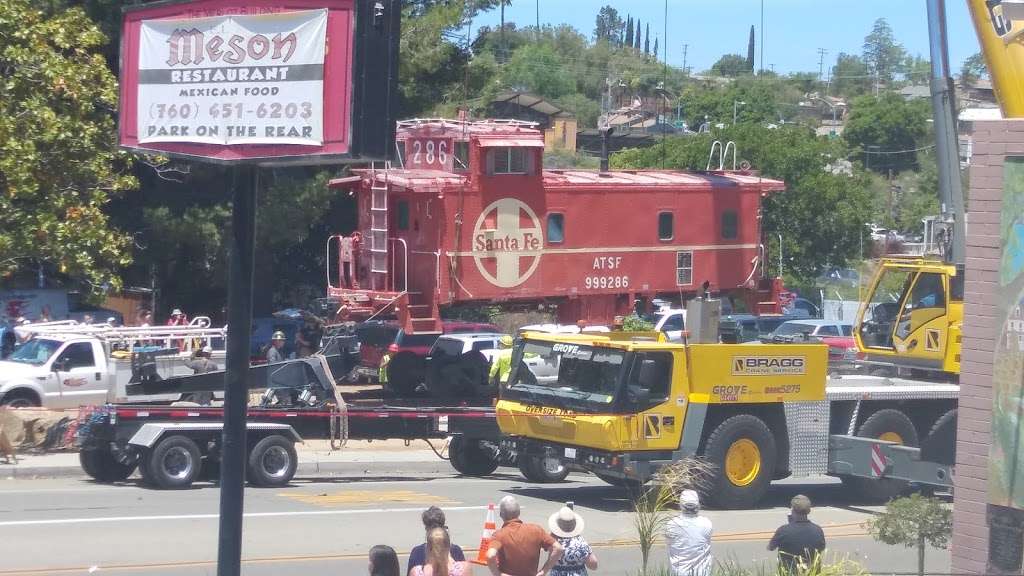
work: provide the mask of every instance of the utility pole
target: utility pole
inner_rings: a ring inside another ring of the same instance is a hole
[[[537,40],[540,40],[541,33],[539,17],[539,0],[536,0],[536,5],[535,10],[536,18]]]
[[[760,60],[759,71],[762,72],[764,71],[764,51],[765,47],[764,40],[764,29],[765,25],[764,14],[764,0],[761,0],[760,11]]]
[[[828,52],[828,50],[824,48],[818,48],[817,51],[819,55],[819,71],[818,80],[821,81],[823,76],[823,69],[824,59]]]
[[[682,67],[684,74],[688,76],[687,60],[688,44],[684,43],[683,46],[683,62]]]

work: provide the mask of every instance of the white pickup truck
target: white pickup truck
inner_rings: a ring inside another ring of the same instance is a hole
[[[197,347],[212,346],[212,360],[220,367],[224,366],[224,344],[226,329],[195,326],[144,328],[111,328],[106,326],[63,324],[18,327],[17,331],[32,337],[0,363],[0,405],[15,407],[37,406],[59,409],[106,403],[128,402],[126,386],[133,381],[132,350],[145,344],[154,349],[163,349],[165,353],[153,356],[156,373],[163,378],[194,373],[186,364]],[[179,393],[141,397],[135,396],[130,400],[175,401],[181,399]]]

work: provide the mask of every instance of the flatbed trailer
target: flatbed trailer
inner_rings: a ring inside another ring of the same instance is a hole
[[[250,483],[262,486],[284,486],[293,478],[298,464],[294,443],[310,439],[329,440],[333,448],[341,449],[346,441],[395,439],[447,441],[448,460],[458,472],[469,475],[487,475],[499,466],[497,447],[501,436],[491,404],[438,406],[437,399],[356,399],[349,403],[336,386],[323,356],[289,362],[288,365],[302,365],[309,380],[302,386],[293,388],[267,388],[264,401],[283,389],[295,400],[283,406],[249,406],[247,416],[247,476]],[[218,475],[224,408],[183,403],[167,404],[140,403],[136,404],[109,404],[81,412],[77,436],[83,470],[99,482],[123,481],[138,469],[145,483],[162,488],[185,488],[202,477],[214,478]],[[168,384],[172,388],[193,390],[212,380],[209,374]],[[441,457],[444,448],[430,444]]]

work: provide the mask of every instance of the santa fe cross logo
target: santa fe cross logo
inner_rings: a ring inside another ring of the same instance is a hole
[[[526,203],[514,198],[503,198],[492,203],[483,210],[477,220],[474,228],[472,252],[475,263],[481,274],[491,283],[499,287],[510,288],[520,285],[532,276],[538,266],[543,249],[543,237],[540,223],[534,211]]]

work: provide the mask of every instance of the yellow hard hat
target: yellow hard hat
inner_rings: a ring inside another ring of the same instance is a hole
[[[286,340],[286,337],[283,331],[275,331],[272,336],[272,341],[275,340]]]
[[[504,348],[510,348],[513,344],[513,340],[512,336],[508,335],[503,335],[499,340],[499,344]]]

